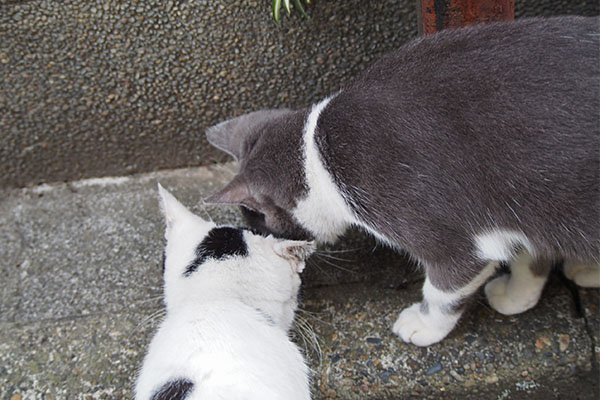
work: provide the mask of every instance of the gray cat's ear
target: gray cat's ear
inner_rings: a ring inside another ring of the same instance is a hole
[[[314,241],[304,241],[282,240],[275,243],[274,249],[277,254],[283,258],[291,262],[291,263],[294,268],[295,272],[300,273],[304,270],[305,262],[308,258],[315,250],[316,246]]]
[[[252,194],[243,176],[238,173],[231,182],[218,192],[211,196],[205,200],[208,203],[215,204],[238,205],[242,205],[254,210],[259,210],[259,204]]]
[[[207,138],[210,143],[217,148],[231,155],[238,160],[244,158],[243,149],[244,142],[249,135],[257,130],[267,122],[291,111],[287,109],[275,109],[273,110],[263,110],[254,112],[232,119],[222,122],[209,128],[206,133]]]

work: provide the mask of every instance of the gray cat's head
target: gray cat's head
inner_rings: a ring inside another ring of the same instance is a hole
[[[257,111],[219,124],[208,129],[207,138],[211,144],[233,156],[239,163],[239,172],[227,186],[206,200],[211,203],[239,205],[246,220],[253,228],[261,232],[291,239],[312,239],[311,235],[305,230],[291,214],[299,199],[305,196],[307,192],[305,182],[301,147],[303,124],[306,117],[306,110],[295,111],[283,109]]]

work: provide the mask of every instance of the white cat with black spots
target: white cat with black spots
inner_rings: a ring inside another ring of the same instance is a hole
[[[206,221],[190,212],[167,191],[159,187],[162,208],[166,222],[166,241],[164,283],[164,298],[166,314],[150,344],[136,383],[135,398],[139,400],[209,399],[304,400],[310,399],[309,370],[300,351],[288,336],[296,311],[300,277],[306,258],[315,250],[312,242],[283,240],[255,234],[248,230],[216,225]]]

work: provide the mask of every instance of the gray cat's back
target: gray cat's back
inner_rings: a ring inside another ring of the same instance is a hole
[[[493,24],[483,27],[446,32],[414,41],[376,63],[351,85],[332,99],[319,118],[315,139],[327,169],[359,218],[370,223],[372,229],[383,234],[421,259],[439,263],[460,253],[473,253],[473,235],[496,230],[522,232],[545,257],[575,257],[598,258],[599,241],[600,123],[600,18],[565,17],[550,19],[532,19],[512,24]]]

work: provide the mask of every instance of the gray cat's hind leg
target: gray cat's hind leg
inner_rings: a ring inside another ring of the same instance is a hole
[[[423,289],[423,302],[414,304],[403,310],[393,326],[393,331],[405,342],[414,344],[418,346],[427,346],[440,341],[453,329],[463,313],[465,303],[478,288],[482,286],[495,271],[499,263],[493,262],[484,267],[468,284],[455,291],[447,291],[437,288],[428,272]]]
[[[524,312],[534,307],[537,303],[540,297],[551,267],[551,262],[547,260],[535,260],[526,250],[522,250],[510,263],[511,273],[500,276],[487,283],[485,287],[485,293],[489,303],[495,310],[505,315],[512,315]]]
[[[595,288],[600,287],[600,264],[594,263],[587,263],[571,260],[566,260],[564,264],[564,272],[566,277],[574,281],[578,285],[582,287]]]

